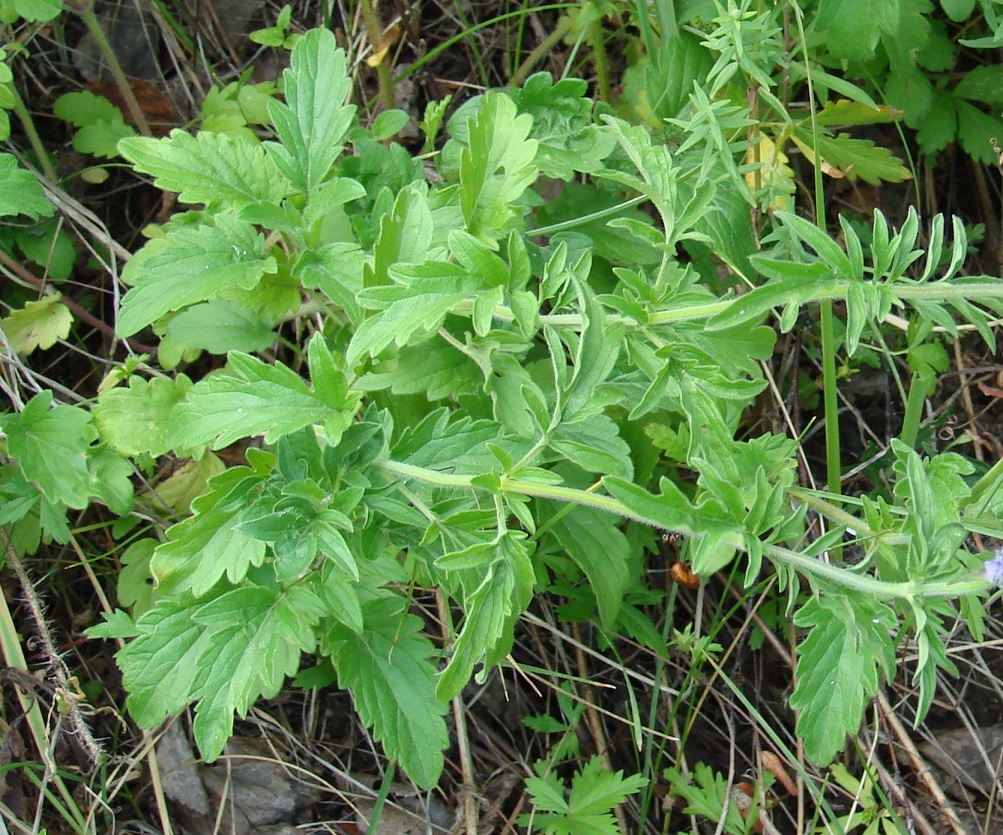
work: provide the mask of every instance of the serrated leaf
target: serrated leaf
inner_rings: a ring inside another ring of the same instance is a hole
[[[633,478],[633,465],[629,444],[620,436],[618,426],[605,414],[595,414],[572,422],[562,422],[554,431],[550,439],[550,447],[586,471],[603,475],[619,476],[629,480]]]
[[[540,173],[535,162],[538,142],[529,138],[534,122],[528,114],[518,114],[515,103],[505,94],[490,91],[485,96],[479,112],[469,124],[469,146],[461,153],[459,194],[461,207],[468,231],[489,245],[494,245],[517,214],[516,203]]]
[[[58,340],[67,338],[74,318],[68,308],[60,302],[61,295],[57,293],[34,301],[28,301],[22,308],[13,310],[0,320],[0,325],[11,346],[19,353],[27,355],[37,349],[45,350],[52,347]]]
[[[883,182],[897,183],[911,178],[911,174],[901,161],[886,148],[878,146],[870,140],[853,138],[847,134],[842,133],[835,137],[819,134],[816,138],[818,153],[824,163],[835,169],[826,173],[842,175],[852,180],[857,178],[874,185]],[[791,138],[811,161],[815,158],[811,139],[802,135],[799,128]]]
[[[423,344],[420,351],[404,351],[375,365],[372,371],[363,375],[355,384],[356,388],[365,391],[376,391],[389,388],[394,394],[424,394],[430,402],[459,394],[473,392],[483,378],[477,367],[468,356],[442,340],[430,340]]]
[[[297,191],[310,192],[325,180],[341,151],[344,136],[354,120],[355,106],[345,105],[350,89],[344,51],[337,46],[333,33],[327,29],[313,29],[299,40],[292,52],[290,67],[283,72],[285,103],[272,99],[267,107],[281,144],[269,141],[264,147],[276,164]]]
[[[482,681],[491,668],[512,649],[514,622],[528,605],[532,595],[534,575],[525,541],[525,533],[509,531],[497,542],[497,559],[483,572],[481,584],[462,600],[465,611],[463,626],[454,644],[451,658],[439,681],[436,691],[437,697],[445,702],[457,695],[471,678],[475,665],[483,661],[484,666],[477,679]]]
[[[662,493],[656,495],[633,483],[613,477],[603,478],[603,484],[612,496],[623,503],[637,519],[666,530],[690,534],[708,535],[716,539],[726,536],[736,530],[735,521],[716,503],[706,500],[694,505],[670,479],[662,478],[659,484]]]
[[[451,309],[478,289],[478,282],[461,268],[453,264],[441,263],[409,268],[406,280],[401,269],[398,284],[370,288],[359,295],[364,306],[382,308],[379,313],[373,314],[361,324],[354,334],[345,358],[350,366],[367,357],[375,357],[392,343],[401,346],[422,338],[438,329]]]
[[[893,122],[900,118],[902,114],[885,105],[879,106],[873,106],[861,101],[853,101],[846,99],[840,99],[826,102],[816,115],[816,123],[828,127],[856,125],[884,124]]]
[[[264,542],[241,533],[237,530],[246,502],[223,502],[239,487],[244,488],[260,479],[249,467],[234,467],[209,480],[209,491],[193,502],[194,515],[168,528],[164,542],[158,546],[151,560],[151,571],[162,593],[180,593],[187,590],[198,596],[204,595],[225,575],[232,584],[242,581],[250,568],[263,564],[267,548]]]
[[[420,634],[423,624],[419,618],[406,612],[404,599],[391,594],[370,599],[363,604],[365,627],[360,635],[343,625],[335,624],[321,649],[329,654],[337,671],[339,686],[351,689],[357,711],[391,759],[399,761],[406,774],[422,788],[430,789],[437,783],[443,768],[443,750],[450,742],[443,716],[448,706],[435,697],[435,668],[429,659],[435,652],[434,645]]]
[[[899,21],[899,0],[820,0],[815,26],[824,35],[825,49],[835,57],[851,60],[866,60],[872,57],[881,33],[893,33]]]
[[[863,595],[851,597],[812,597],[795,616],[795,624],[811,629],[798,649],[797,686],[790,700],[791,709],[800,711],[796,732],[804,740],[807,757],[817,765],[827,765],[844,744],[846,735],[858,731],[867,702],[876,694],[882,675],[888,676],[894,668],[895,659],[893,634],[898,619],[886,605]]]
[[[190,228],[182,227],[171,231],[163,238],[152,240],[130,260],[123,271],[123,280],[136,286],[125,295],[116,326],[120,336],[129,336],[156,321],[165,314],[214,297],[225,290],[251,290],[263,276],[276,270],[275,258],[265,256],[263,238],[252,225],[227,215],[219,215],[214,224]]]
[[[622,771],[610,772],[606,770],[601,757],[595,755],[573,776],[571,789],[566,800],[563,779],[552,773],[526,778],[526,787],[537,813],[533,817],[533,823],[547,833],[572,833],[576,835],[617,835],[620,829],[610,810],[625,801],[627,797],[648,785],[649,780],[639,774],[624,778]],[[523,824],[529,822],[522,817],[519,822]]]
[[[168,510],[181,514],[189,514],[192,502],[207,491],[209,479],[225,470],[227,466],[215,455],[208,452],[198,459],[187,461],[167,478],[152,488],[142,491],[140,495],[150,501],[152,505],[160,511]]]
[[[263,434],[267,444],[313,423],[322,424],[333,437],[346,429],[355,407],[346,400],[340,404],[345,411],[335,411],[335,405],[321,398],[294,372],[280,363],[269,364],[242,352],[231,352],[226,368],[208,376],[190,389],[185,400],[175,408],[169,432],[172,445],[177,449],[190,449],[206,443],[217,450],[243,438]]]
[[[53,396],[52,390],[45,390],[34,396],[24,407],[22,412],[0,416],[0,425],[7,436],[8,453],[17,460],[26,479],[35,484],[47,500],[74,508],[86,507],[89,491],[88,454],[91,443],[98,437],[90,413],[80,407],[61,405],[49,409]]]
[[[697,762],[693,770],[693,779],[697,785],[691,786],[688,780],[677,768],[671,767],[665,769],[663,777],[670,782],[670,791],[673,795],[683,798],[689,805],[683,809],[683,813],[700,815],[711,820],[719,820],[724,812],[725,832],[745,832],[750,828],[735,803],[728,798],[729,784],[724,776],[714,771],[705,763]]]
[[[664,38],[662,44],[650,53],[650,59],[644,70],[644,89],[653,115],[659,119],[677,118],[687,104],[694,83],[702,84],[713,64],[710,51],[702,45],[699,37],[684,29],[679,29],[672,38]]]
[[[73,146],[75,150],[103,158],[113,158],[119,156],[117,145],[120,140],[137,135],[135,129],[126,124],[121,110],[104,97],[95,95],[89,91],[82,91],[64,94],[57,99],[53,106],[53,111],[56,116],[73,124],[78,128],[73,137]]]
[[[0,153],[0,217],[22,214],[37,219],[54,215],[55,207],[45,196],[44,192],[33,174],[19,166],[16,156],[6,153]]]
[[[967,72],[954,90],[954,95],[962,99],[973,100],[989,104],[999,105],[1003,104],[1003,66],[993,64],[975,67]]]
[[[134,493],[131,478],[134,473],[134,465],[107,447],[97,447],[90,451],[88,460],[89,482],[88,493],[95,499],[106,504],[111,511],[120,516],[128,514],[132,509]]]
[[[579,79],[564,78],[555,83],[550,73],[540,72],[529,77],[522,86],[509,91],[520,113],[527,113],[534,119],[530,137],[538,142],[536,163],[544,174],[557,179],[570,180],[576,172],[590,172],[598,169],[615,145],[614,139],[594,125],[592,117],[593,102],[585,97],[588,85]]]
[[[172,318],[167,327],[167,332],[170,337],[191,348],[198,348],[214,354],[224,354],[231,350],[250,352],[263,351],[276,341],[276,336],[267,323],[251,312],[240,308],[230,301],[212,299],[207,302],[191,306]]]
[[[92,410],[100,436],[114,449],[124,455],[134,456],[146,453],[158,457],[172,449],[167,439],[174,409],[191,387],[191,381],[183,374],[174,379],[159,377],[146,380],[136,377],[130,378],[128,387],[116,387],[102,392]]]
[[[204,758],[211,762],[219,755],[232,732],[234,710],[244,715],[258,697],[277,694],[285,676],[296,673],[301,653],[313,651],[316,640],[313,631],[320,614],[319,600],[304,586],[283,591],[256,587],[234,589],[207,601],[196,602],[189,598],[159,602],[136,622],[139,635],[116,655],[129,693],[127,706],[139,725],[149,728],[193,702],[197,702],[194,735]]]
[[[260,145],[242,140],[235,140],[226,135],[204,131],[194,135],[176,128],[166,137],[159,139],[139,137],[123,139],[117,149],[138,171],[152,175],[158,188],[177,193],[180,203],[205,204],[211,209],[237,210],[257,202],[278,203],[285,195],[288,184]]]
[[[987,164],[995,164],[996,156],[993,149],[993,140],[1003,133],[1003,120],[999,116],[986,114],[973,105],[965,101],[957,101],[958,121],[958,138],[962,147],[975,161]]]
[[[606,812],[625,801],[627,797],[648,785],[648,779],[640,774],[624,778],[623,771],[611,772],[606,770],[601,757],[594,755],[572,782],[572,787],[569,799],[569,807],[574,815],[592,815]]]

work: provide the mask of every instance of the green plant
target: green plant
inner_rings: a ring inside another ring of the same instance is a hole
[[[910,303],[943,320],[943,297],[976,322],[982,321],[966,298],[996,298],[989,282],[906,277],[916,225],[882,247],[879,227],[871,271],[794,216],[782,216],[773,253],[752,260],[773,281],[740,299],[715,298],[671,254],[705,210],[684,192],[670,156],[638,130],[611,119],[599,127],[574,110],[571,133],[534,121],[503,93],[488,94],[453,123],[443,161],[444,187],[430,192],[412,166],[399,166],[396,198],[362,158],[339,157],[352,120],[342,59],[316,31],[299,43],[286,79],[286,103],[269,106],[279,142],[251,145],[210,133],[121,141],[122,155],[187,201],[207,208],[177,216],[130,261],[118,330],[126,337],[153,323],[178,350],[230,350],[226,368],[192,384],[186,376],[134,378],[101,394],[92,410],[101,439],[123,456],[205,453],[260,434],[267,449],[247,451],[248,464],[223,471],[153,551],[149,567],[158,585],[149,610],[134,621],[121,612],[93,633],[131,639],[120,655],[133,714],[144,726],[197,701],[196,735],[205,756],[213,759],[230,733],[233,712],[278,689],[304,652],[325,656],[386,748],[422,786],[436,782],[446,739],[441,714],[480,664],[487,670],[508,652],[515,623],[536,585],[536,551],[564,551],[593,582],[600,621],[613,624],[636,561],[617,516],[688,534],[693,570],[707,575],[745,551],[750,581],[768,556],[793,592],[800,571],[827,595],[810,601],[798,617],[829,645],[845,643],[846,653],[821,659],[805,653],[797,697],[810,756],[824,762],[856,725],[866,697],[892,666],[893,637],[884,630],[902,615],[934,649],[948,598],[980,592],[976,563],[955,553],[965,522],[955,503],[930,515],[913,477],[899,513],[851,524],[868,546],[878,577],[816,560],[843,528],[797,553],[781,544],[800,535],[802,509],[789,504],[794,495],[843,521],[843,512],[792,487],[792,444],[779,438],[735,441],[733,420],[762,385],[754,358],[768,353],[773,338],[758,322],[777,306],[784,326],[809,301],[850,294],[850,338],[893,306]],[[614,223],[664,253],[649,282],[637,271],[616,267],[621,284],[601,296],[589,288],[589,240],[556,233],[546,249],[531,249],[520,233],[539,163],[559,173],[588,166],[606,181],[641,191],[659,210],[665,230],[633,218]],[[96,439],[82,409],[80,429],[42,434],[34,422],[70,420],[43,400],[3,424],[18,462],[43,462],[78,437],[79,480],[54,480],[44,500],[79,507],[94,484],[87,461],[122,461],[110,452],[89,452]],[[634,480],[635,460],[618,427],[642,419],[688,433],[683,465],[698,474],[695,493],[661,472],[654,494]],[[444,624],[449,663],[439,675],[400,588],[411,582],[439,585],[466,613],[458,631]],[[324,315],[304,354],[311,385],[286,365],[254,358],[266,331],[310,310]],[[848,685],[843,713],[811,709],[834,675]],[[16,428],[53,441],[27,455],[10,441]],[[599,170],[615,141],[627,165]],[[738,341],[749,347],[748,362],[722,361]],[[184,333],[212,333],[212,345],[185,344]],[[931,662],[918,673],[926,700],[932,693]],[[914,452],[900,450],[904,471],[924,467]],[[849,661],[863,666],[860,678],[840,674]],[[176,685],[168,695],[158,684],[169,669]],[[943,545],[931,555],[927,545],[942,528]],[[576,547],[584,532],[603,549]],[[129,496],[101,496],[123,511]],[[611,402],[623,409],[619,424],[606,412]],[[338,85],[315,85],[320,73]],[[963,501],[964,483],[949,482]]]
[[[565,797],[565,781],[552,772],[548,764],[542,761],[536,764],[537,776],[526,778],[526,785],[535,809],[534,813],[521,816],[518,823],[537,827],[545,833],[562,833],[566,835],[615,835],[620,831],[610,810],[647,785],[648,780],[639,774],[624,778],[622,771],[611,773],[604,769],[601,757],[593,756],[573,777],[570,790]]]
[[[955,335],[963,322],[990,341],[1003,296],[997,280],[958,276],[967,250],[963,226],[932,218],[923,244],[915,212],[896,230],[877,212],[867,253],[855,228],[841,222],[842,242],[792,212],[757,213],[777,192],[747,155],[753,108],[728,98],[728,66],[756,79],[763,67],[742,62],[738,44],[754,38],[771,75],[778,55],[768,20],[740,11],[714,20],[721,96],[703,94],[687,68],[675,121],[659,137],[593,106],[583,82],[535,74],[520,89],[479,95],[452,116],[431,184],[420,161],[388,139],[396,114],[366,131],[356,124],[344,58],[327,31],[312,31],[296,42],[283,93],[266,105],[274,138],[261,144],[242,130],[123,138],[118,153],[189,207],[156,229],[126,266],[117,333],[129,338],[151,327],[158,338],[157,363],[133,358],[88,405],[63,405],[45,391],[0,419],[7,459],[0,469],[1,520],[20,554],[69,537],[68,513],[98,502],[125,518],[135,509],[150,525],[130,547],[119,585],[120,609],[88,634],[126,640],[118,655],[131,714],[145,728],[195,703],[195,737],[206,760],[218,757],[238,715],[279,690],[308,654],[320,660],[306,681],[343,685],[386,752],[423,788],[438,782],[449,739],[443,714],[473,676],[481,679],[512,650],[516,624],[538,589],[590,585],[592,616],[605,630],[622,629],[638,610],[623,598],[644,588],[644,553],[656,529],[682,534],[685,560],[704,578],[730,566],[748,587],[772,572],[804,632],[793,704],[809,759],[826,764],[858,727],[867,701],[894,671],[899,643],[915,641],[919,717],[933,698],[937,668],[953,669],[944,647],[945,625],[961,613],[981,635],[982,558],[961,547],[969,531],[999,534],[999,467],[972,482],[972,465],[951,452],[922,458],[908,439],[891,444],[888,500],[797,487],[795,441],[775,434],[744,438],[740,418],[763,388],[776,333],[762,323],[776,312],[785,332],[805,307],[846,300],[843,348],[849,357],[897,316],[933,322]],[[577,813],[600,815],[647,780],[609,775],[590,762],[563,798],[563,785],[538,774],[533,792],[558,828]],[[434,637],[409,605],[421,588],[440,598],[443,618]],[[533,189],[540,176],[583,181],[555,210]],[[150,477],[167,457],[189,459],[177,474],[134,496],[133,467]],[[718,650],[711,637],[680,631],[676,644],[711,664]],[[196,380],[178,369],[204,352],[226,357],[225,365]],[[741,295],[721,285],[711,253],[754,285]],[[825,535],[810,540],[803,520],[809,508],[826,520]],[[231,447],[246,460],[228,467],[214,452]],[[878,159],[871,146],[846,145],[865,163]],[[431,109],[425,125],[433,135],[443,115]],[[821,350],[834,364],[834,337]]]
[[[866,767],[861,778],[854,777],[842,763],[836,763],[829,769],[834,781],[852,796],[854,807],[849,813],[839,818],[838,823],[846,833],[860,832],[864,835],[901,835],[905,830],[902,822],[895,812],[886,796],[881,791],[872,769]]]
[[[663,776],[670,784],[670,792],[688,803],[682,810],[683,814],[695,815],[717,822],[722,831],[732,835],[745,835],[758,830],[759,812],[763,804],[762,792],[758,791],[746,803],[739,804],[734,793],[742,794],[740,789],[729,786],[725,777],[699,762],[693,769],[692,778],[696,784],[690,782],[678,769],[672,767],[665,769]],[[768,783],[764,790],[770,788]]]

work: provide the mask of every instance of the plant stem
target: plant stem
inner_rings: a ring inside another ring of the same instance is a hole
[[[573,24],[573,16],[569,14],[560,17],[552,32],[530,53],[516,71],[511,83],[516,86],[521,85],[536,66],[568,33],[571,29]]]
[[[9,84],[8,89],[14,101],[14,110],[19,119],[44,175],[53,184],[58,183],[58,176],[38,133],[33,120],[14,84]]]
[[[69,4],[79,14],[102,54],[121,94],[134,124],[141,134],[146,137],[151,137],[152,133],[144,113],[138,102],[118,59],[93,9],[93,2]]]
[[[377,72],[380,104],[386,111],[395,107],[393,76],[389,63],[386,59],[386,37],[381,20],[375,6],[371,0],[361,0],[360,9],[370,44],[373,49]]]
[[[439,486],[525,496],[590,507],[654,527],[671,530],[689,536],[696,535],[691,527],[679,521],[665,518],[655,519],[638,512],[613,497],[558,485],[545,484],[500,476],[493,490],[477,477],[445,473],[388,459],[375,461],[373,465],[389,473]],[[978,575],[969,580],[948,583],[888,582],[810,557],[773,544],[763,543],[763,550],[774,561],[808,576],[811,580],[823,580],[846,590],[866,594],[880,600],[898,599],[912,602],[921,597],[952,598],[962,595],[985,593],[990,584]],[[720,537],[721,542],[744,552],[748,549],[745,535],[738,530]]]
[[[826,300],[821,303],[821,324],[823,371],[824,416],[825,422],[827,488],[832,495],[839,495],[841,487],[840,439],[838,421],[838,408],[835,357],[835,343],[833,329],[832,301]]]
[[[589,24],[588,35],[595,63],[598,93],[599,100],[606,102],[611,101],[611,92],[608,68],[603,36],[602,21],[598,19]]]
[[[14,687],[48,777],[65,803],[64,816],[75,831],[82,833],[87,831],[85,820],[72,796],[55,767],[54,754],[49,743],[49,738],[38,700],[24,693],[20,687]],[[4,595],[0,594],[0,643],[2,647],[4,663],[7,667],[21,671],[27,676],[31,674],[21,647],[20,637]],[[33,589],[30,579],[25,575],[18,555],[6,530],[0,529],[0,543],[3,547],[7,564],[15,571],[24,593],[29,594]]]

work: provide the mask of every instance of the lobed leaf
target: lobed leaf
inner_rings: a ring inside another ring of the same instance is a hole
[[[21,412],[0,416],[0,426],[7,436],[7,449],[10,455],[17,460],[26,479],[35,484],[48,501],[74,508],[85,508],[90,492],[90,476],[88,470],[88,454],[92,443],[97,437],[91,414],[78,406],[58,405],[50,409],[53,397],[52,390],[44,390],[30,399]]]
[[[260,145],[244,140],[235,140],[225,134],[203,131],[196,135],[176,128],[166,137],[159,139],[137,137],[122,139],[117,149],[133,166],[135,170],[152,175],[158,188],[178,193],[180,203],[204,204],[211,209],[235,210],[259,202],[278,203],[285,195],[289,185]]]
[[[130,260],[123,271],[123,280],[136,286],[125,295],[115,328],[121,336],[129,336],[155,322],[167,313],[213,298],[227,290],[251,290],[266,273],[276,271],[275,258],[265,256],[263,238],[252,225],[228,215],[219,215],[213,225],[174,228],[164,238],[152,240]]]
[[[19,166],[16,156],[6,153],[0,153],[0,217],[22,214],[35,219],[52,216],[56,207],[47,199],[43,190],[32,173]]]
[[[191,449],[207,443],[214,449],[220,449],[242,438],[263,434],[267,444],[311,424],[321,424],[333,438],[349,425],[355,404],[355,395],[349,396],[346,385],[339,392],[342,401],[326,400],[323,395],[337,390],[332,379],[324,378],[324,393],[313,391],[302,378],[281,363],[269,364],[247,354],[235,351],[230,353],[226,368],[205,378],[190,389],[186,398],[174,411],[168,437],[175,449]]]
[[[422,788],[430,789],[438,782],[444,763],[442,752],[449,743],[449,734],[442,716],[448,707],[435,696],[435,668],[429,660],[435,650],[430,641],[421,635],[422,620],[406,611],[404,598],[386,593],[363,603],[364,629],[359,635],[342,623],[334,624],[322,643],[321,650],[330,655],[337,672],[339,686],[351,689],[359,716],[369,725],[391,759],[399,761],[406,774]]]
[[[296,190],[310,193],[326,179],[341,152],[343,139],[354,119],[355,107],[345,103],[350,90],[344,51],[337,47],[334,35],[329,29],[313,29],[302,37],[293,49],[290,67],[283,72],[285,103],[275,100],[269,101],[268,110],[281,143],[267,142],[264,147],[275,164]]]
[[[196,701],[195,737],[204,758],[210,762],[218,757],[232,732],[234,710],[244,715],[257,698],[277,694],[285,677],[298,671],[300,653],[313,651],[316,641],[314,632],[321,610],[318,599],[304,586],[284,591],[254,586],[233,589],[200,602],[188,597],[162,600],[134,623],[138,634],[117,656],[128,693],[127,706],[140,727],[150,728]]]
[[[846,735],[857,732],[868,701],[876,694],[882,675],[890,675],[895,663],[893,632],[898,621],[889,607],[866,595],[846,596],[815,596],[804,605],[795,616],[795,625],[811,628],[799,648],[796,674],[797,686],[790,700],[791,708],[798,711],[797,734],[804,740],[806,756],[817,765],[827,765],[844,744]]]

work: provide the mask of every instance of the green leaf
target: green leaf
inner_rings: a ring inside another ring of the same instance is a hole
[[[618,476],[629,480],[633,478],[633,466],[630,447],[620,435],[617,425],[605,414],[596,414],[571,422],[562,422],[551,435],[550,447],[573,463],[590,472],[605,475]]]
[[[958,23],[965,22],[971,15],[975,6],[975,0],[941,0],[941,5],[948,17],[953,21]]]
[[[937,95],[931,105],[917,132],[917,141],[925,154],[935,154],[942,150],[956,138],[958,125],[957,101],[953,95]]]
[[[517,208],[517,202],[539,174],[535,161],[538,143],[529,137],[534,122],[528,114],[518,114],[515,103],[505,94],[490,91],[485,96],[480,110],[469,125],[469,146],[461,153],[460,174],[460,206],[469,232],[491,246],[500,239],[511,221],[522,214]]]
[[[598,169],[615,145],[613,138],[596,126],[592,118],[593,102],[585,97],[588,85],[579,79],[565,78],[555,83],[550,73],[540,72],[529,77],[522,86],[509,91],[520,113],[528,113],[534,120],[529,136],[538,142],[536,161],[544,175],[558,179],[570,180],[576,172],[590,172]]]
[[[311,389],[303,379],[281,363],[269,364],[247,354],[231,351],[226,368],[208,376],[189,390],[186,399],[175,408],[168,434],[175,449],[189,449],[208,443],[217,450],[243,438],[264,434],[266,444],[311,424],[322,424],[332,439],[347,427],[354,412],[354,398],[348,398],[347,387],[341,404],[326,401]]]
[[[29,22],[45,22],[55,19],[63,12],[63,0],[9,0],[0,5],[6,7],[4,11],[13,11],[15,16]]]
[[[477,281],[459,266],[446,263],[434,263],[396,271],[397,284],[370,288],[360,293],[360,301],[365,307],[382,309],[363,321],[353,336],[346,355],[347,362],[351,367],[367,356],[374,358],[392,343],[398,346],[413,344],[437,330],[453,307],[479,289]]]
[[[78,128],[73,137],[73,146],[75,150],[102,158],[113,158],[119,156],[118,141],[137,135],[135,129],[125,123],[122,111],[105,98],[86,91],[65,93],[57,99],[53,106],[53,111],[56,116],[73,124]]]
[[[60,281],[66,280],[71,276],[77,257],[77,251],[74,242],[58,218],[49,218],[29,227],[17,229],[14,234],[17,245],[26,258],[44,269],[48,277]]]
[[[993,139],[1003,134],[1003,120],[999,116],[986,114],[970,103],[960,100],[957,104],[958,116],[958,138],[962,147],[975,161],[987,164],[995,164],[996,156],[993,149]]]
[[[90,412],[75,406],[59,405],[49,409],[53,396],[52,390],[45,390],[34,396],[24,407],[22,412],[0,416],[0,425],[7,436],[7,448],[10,455],[17,460],[26,479],[35,484],[48,501],[79,509],[86,506],[89,493],[88,452],[97,435]]]
[[[277,268],[274,257],[265,257],[263,238],[252,225],[227,215],[215,217],[215,225],[173,228],[164,238],[152,240],[130,260],[123,271],[123,280],[136,286],[125,296],[117,322],[117,331],[122,336],[129,336],[156,321],[165,314],[214,297],[225,290],[250,290],[257,285],[263,275],[275,272]]]
[[[329,654],[337,671],[339,686],[351,689],[357,711],[362,719],[373,728],[374,737],[381,742],[389,758],[399,761],[406,774],[422,788],[430,789],[437,784],[443,768],[443,750],[449,743],[449,734],[442,716],[448,707],[435,696],[435,668],[429,659],[435,652],[434,645],[420,634],[424,623],[419,618],[406,612],[404,598],[385,593],[362,604],[366,627],[360,635],[341,624],[335,624],[320,649]]]
[[[618,835],[620,830],[611,810],[625,801],[627,797],[646,787],[650,781],[640,774],[624,778],[622,771],[610,772],[606,770],[601,757],[595,755],[574,775],[570,792],[566,800],[564,780],[553,773],[526,778],[526,788],[537,811],[533,816],[533,823],[547,833],[564,833],[568,835]],[[523,816],[518,823],[527,825],[529,816]],[[542,770],[539,763],[536,768],[539,775]]]
[[[675,766],[664,769],[664,777],[670,784],[670,793],[683,799],[689,804],[682,810],[686,814],[699,815],[711,821],[720,821],[723,809],[725,817],[724,831],[730,833],[745,833],[751,828],[734,802],[729,799],[729,785],[724,775],[717,773],[704,763],[699,762],[694,765],[693,776],[695,787]]]
[[[299,40],[292,52],[290,67],[283,72],[285,103],[274,100],[269,103],[269,113],[281,144],[269,141],[263,145],[278,168],[297,191],[310,192],[325,180],[341,151],[344,137],[354,119],[355,107],[345,103],[350,91],[350,83],[346,71],[345,53],[336,43],[333,33],[327,29],[313,29]]]
[[[130,378],[128,387],[115,387],[102,392],[92,410],[100,436],[114,449],[123,455],[136,456],[146,453],[158,457],[172,449],[168,441],[170,423],[176,406],[184,397],[192,384],[186,376],[180,375],[175,379],[159,377],[145,381],[137,377]]]
[[[380,218],[379,233],[373,248],[373,265],[365,271],[365,287],[391,284],[390,267],[400,264],[420,263],[431,258],[430,251],[434,235],[434,226],[426,189],[419,184],[410,184],[398,194],[391,210]]]
[[[269,325],[253,313],[242,309],[230,301],[212,299],[207,302],[191,306],[171,319],[167,327],[167,335],[190,348],[202,349],[214,354],[224,354],[232,350],[251,352],[263,351],[275,342],[277,337]]]
[[[611,628],[618,618],[620,607],[630,582],[629,562],[630,548],[627,538],[618,527],[620,521],[614,516],[588,507],[576,507],[564,515],[559,515],[551,528],[552,536],[586,575],[597,602],[601,622],[607,628]]]
[[[356,388],[366,391],[375,391],[389,388],[394,394],[424,394],[429,401],[435,401],[458,394],[474,392],[483,378],[473,361],[463,353],[442,340],[430,340],[422,344],[421,351],[403,351],[391,358],[383,359],[357,381]]]
[[[117,656],[128,695],[127,706],[140,727],[151,728],[192,702],[197,702],[194,734],[204,759],[215,761],[232,732],[234,710],[244,715],[258,697],[276,695],[286,676],[297,672],[301,653],[313,651],[316,641],[314,632],[321,610],[318,599],[302,585],[284,592],[255,586],[235,589],[200,603],[188,598],[161,601],[135,622],[138,635]]]
[[[1003,66],[992,64],[975,67],[967,71],[954,90],[954,95],[963,99],[972,100],[995,105],[1003,105]]]
[[[825,49],[834,57],[852,60],[867,60],[873,56],[881,33],[893,33],[899,21],[899,0],[820,0],[815,24],[817,29],[824,37]]]
[[[0,153],[0,217],[22,214],[37,219],[53,215],[56,207],[47,199],[43,190],[33,174],[19,166],[16,156],[6,153]]]
[[[876,693],[882,675],[889,676],[895,666],[894,635],[897,619],[887,606],[865,595],[820,597],[815,595],[795,615],[795,625],[811,628],[798,650],[797,686],[790,700],[791,708],[800,712],[797,723],[797,734],[804,740],[807,757],[818,766],[827,765],[844,744],[846,735],[857,733],[867,704]]]
[[[884,124],[893,122],[901,116],[888,106],[873,106],[864,102],[840,99],[826,102],[816,116],[816,123],[828,127],[859,125]]]
[[[122,140],[118,147],[119,153],[132,163],[135,170],[152,175],[158,188],[177,193],[181,203],[204,203],[211,209],[225,209],[236,210],[259,201],[277,203],[285,196],[288,185],[260,145],[240,140],[236,141],[225,135],[204,131],[195,136],[186,131],[174,129],[169,136],[159,139],[136,137]]]
[[[884,182],[898,183],[911,178],[911,174],[901,161],[886,148],[877,146],[870,140],[852,138],[848,134],[842,133],[835,137],[821,135],[817,137],[818,152],[824,161],[841,171],[850,180],[859,179],[874,185]],[[799,142],[803,150],[805,146]]]
[[[74,318],[68,308],[60,302],[61,295],[56,293],[37,300],[26,302],[22,308],[13,310],[0,320],[0,325],[10,344],[18,353],[27,355],[37,349],[45,350],[52,347],[58,340],[67,338]]]
[[[694,83],[702,84],[713,64],[711,54],[697,35],[685,30],[678,30],[674,37],[666,37],[660,46],[651,53],[650,60],[644,70],[644,87],[648,103],[654,116],[660,119],[677,118],[687,104]]]
[[[485,665],[478,675],[478,680],[483,681],[492,667],[509,653],[512,646],[515,621],[528,605],[532,595],[534,575],[525,541],[525,533],[508,530],[497,543],[497,559],[483,571],[482,580],[475,590],[464,598],[465,619],[461,630],[454,644],[452,656],[440,679],[436,692],[437,697],[445,702],[457,695],[468,682],[477,663],[483,661]]]
[[[723,536],[736,530],[735,520],[729,518],[721,507],[711,502],[704,502],[694,505],[673,482],[666,478],[660,480],[661,495],[653,495],[640,486],[615,477],[603,478],[603,483],[611,495],[626,505],[636,517],[651,525],[670,531],[676,531],[681,533],[710,535],[715,538]]]
[[[266,556],[266,543],[238,532],[240,516],[250,501],[245,495],[253,486],[261,482],[263,475],[248,467],[241,466],[229,469],[209,480],[209,491],[192,502],[193,516],[168,528],[164,542],[158,546],[151,560],[151,571],[161,592],[174,594],[189,591],[197,596],[203,596],[225,576],[232,583],[242,582],[251,566],[261,566]]]

